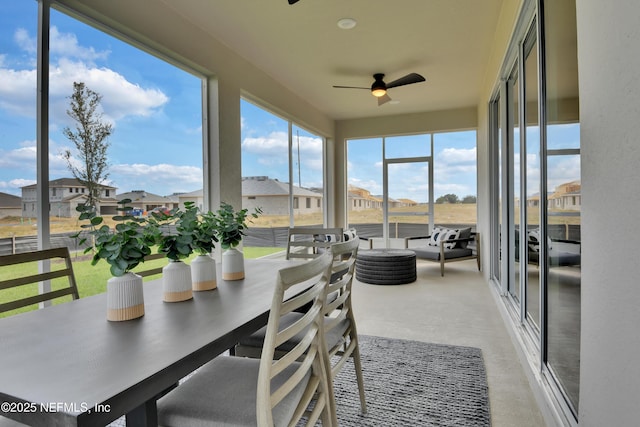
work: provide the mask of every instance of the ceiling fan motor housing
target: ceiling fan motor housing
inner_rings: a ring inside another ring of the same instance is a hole
[[[374,79],[374,81],[371,87],[371,91],[374,96],[379,97],[384,96],[386,93],[387,87],[383,80],[384,74],[380,73],[379,73],[373,75]]]

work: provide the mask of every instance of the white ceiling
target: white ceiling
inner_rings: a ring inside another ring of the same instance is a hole
[[[480,102],[480,90],[498,19],[502,0],[303,0],[291,6],[286,0],[160,0],[183,17],[213,36],[332,118],[341,119],[400,114],[474,106]],[[422,74],[428,81],[390,89],[389,96],[398,103],[388,103],[378,107],[376,99],[367,90],[337,89],[332,85],[360,86],[370,87],[374,73],[384,73],[387,83],[412,72]],[[358,25],[349,31],[338,28],[337,21],[346,17],[355,19]]]

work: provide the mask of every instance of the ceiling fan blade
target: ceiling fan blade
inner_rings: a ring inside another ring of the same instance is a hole
[[[371,90],[371,88],[369,87],[362,87],[344,86],[334,85],[333,88],[340,88],[357,89],[362,89]]]
[[[297,3],[299,0],[288,0],[288,2],[290,5],[293,4]]]
[[[391,82],[386,85],[387,89],[400,86],[416,83],[427,81],[424,77],[416,73],[411,73],[407,75]]]
[[[380,106],[392,100],[388,95],[389,94],[386,94],[381,97],[378,97],[378,106]]]

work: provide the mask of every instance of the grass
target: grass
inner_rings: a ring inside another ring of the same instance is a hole
[[[91,257],[79,254],[73,258],[74,274],[81,298],[106,292],[106,281],[112,277],[109,271],[109,266],[103,259],[94,266],[91,265]],[[0,290],[0,303],[6,302],[38,294],[38,284],[32,284],[10,289]],[[37,274],[38,270],[37,263],[33,262],[2,269],[3,280]],[[282,251],[284,248],[262,247],[244,247],[243,251],[246,259],[256,258]],[[168,259],[159,259],[150,261],[139,266],[133,271],[167,265]],[[52,290],[68,286],[66,277],[51,281]],[[31,310],[37,309],[37,305],[0,314],[0,318]],[[53,262],[50,268],[54,271],[62,267],[62,263]],[[54,304],[70,301],[71,297],[66,297],[55,300]],[[145,281],[157,279],[162,275],[144,277]],[[193,255],[184,261],[188,263],[197,255]]]

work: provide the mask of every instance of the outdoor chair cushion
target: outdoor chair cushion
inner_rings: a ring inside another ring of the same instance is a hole
[[[241,426],[255,426],[257,417],[256,412],[257,399],[256,388],[259,370],[260,359],[243,358],[230,356],[220,356],[202,367],[198,373],[177,387],[184,392],[178,393],[170,393],[159,400],[158,419],[160,425],[191,426],[189,427],[210,426],[212,418],[226,425]],[[288,396],[273,409],[274,426],[283,426],[288,424],[309,380],[310,373],[307,372],[305,381],[300,382]],[[272,381],[272,388],[277,388],[300,366],[297,362],[288,367]],[[218,385],[224,383],[224,388]]]
[[[439,247],[441,241],[447,233],[448,229],[443,227],[434,227],[433,231],[430,236],[428,242],[427,241],[428,246]]]
[[[441,241],[445,241],[461,239],[469,239],[471,236],[471,227],[464,228],[452,229],[444,227],[435,227],[426,245],[433,247],[439,247]],[[444,245],[445,249],[461,248],[463,249],[467,247],[468,241],[458,241],[454,243],[445,243]]]
[[[581,263],[581,256],[579,253],[563,251],[553,248],[551,248],[548,253],[549,257],[549,266],[579,266]],[[528,252],[529,262],[535,264],[539,264],[539,252],[530,251]]]
[[[440,260],[440,251],[439,247],[429,246],[424,246],[420,247],[412,248],[411,250],[416,253],[416,257],[438,261]],[[445,259],[451,259],[456,258],[467,257],[472,255],[472,250],[469,248],[461,248],[455,247],[453,248],[444,250],[445,255]]]

